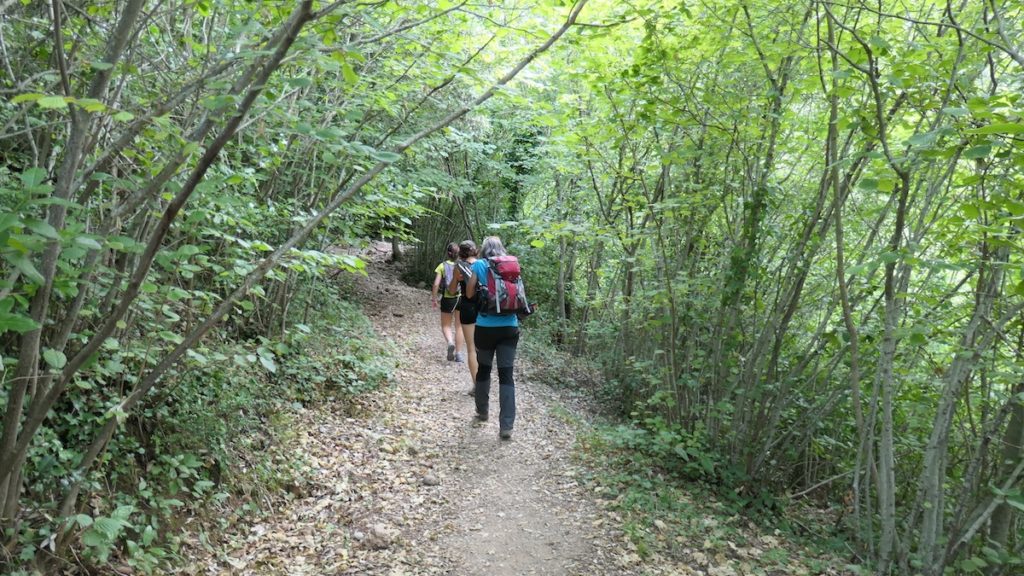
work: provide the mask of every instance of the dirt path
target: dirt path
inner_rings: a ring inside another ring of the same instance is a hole
[[[570,457],[575,435],[572,426],[556,415],[574,413],[571,402],[517,370],[517,423],[512,441],[500,441],[497,426],[497,385],[492,386],[492,418],[485,424],[473,421],[474,406],[466,364],[446,361],[437,314],[429,305],[429,291],[408,287],[396,280],[393,268],[376,259],[368,279],[357,280],[355,288],[377,332],[392,342],[400,362],[393,387],[370,395],[346,414],[329,406],[301,414],[297,440],[313,472],[309,484],[296,488],[296,497],[260,523],[234,526],[222,539],[230,545],[209,549],[206,558],[183,572],[195,574],[358,574],[549,575],[630,574],[618,561],[625,545],[622,536],[610,529],[605,514],[579,483],[580,472]]]

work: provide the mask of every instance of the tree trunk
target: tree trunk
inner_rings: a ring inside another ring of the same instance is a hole
[[[1024,401],[1019,396],[1024,393],[1024,386],[1018,386],[1015,391],[1017,397],[1008,400],[1014,404],[1010,420],[1002,440],[1002,448],[1000,452],[999,478],[1008,477],[1012,471],[1024,457]],[[990,523],[988,540],[1006,551],[1013,524],[1020,519],[1020,511],[1004,501],[997,506],[992,515]]]
[[[946,561],[942,539],[944,531],[944,491],[943,486],[948,460],[949,439],[957,403],[976,363],[991,344],[995,336],[989,320],[1003,283],[1004,268],[1010,249],[1004,245],[998,248],[987,262],[987,267],[979,273],[976,288],[976,297],[974,310],[961,338],[959,350],[944,376],[940,401],[933,420],[932,431],[925,450],[920,482],[924,508],[920,528],[919,554],[923,563],[925,574],[931,576],[941,575]]]
[[[398,236],[394,234],[391,238],[392,260],[395,262],[401,262],[403,259],[403,254]]]

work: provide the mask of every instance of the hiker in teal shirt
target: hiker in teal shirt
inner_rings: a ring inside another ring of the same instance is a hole
[[[476,418],[481,421],[488,420],[489,396],[491,381],[491,369],[496,359],[499,384],[499,432],[501,440],[511,439],[516,413],[513,365],[520,334],[517,314],[490,314],[479,311],[474,338],[478,363],[475,385]],[[487,283],[491,272],[487,259],[508,254],[499,237],[492,236],[484,239],[480,249],[480,258],[472,266],[472,275],[466,283],[466,297],[473,299],[479,283]]]

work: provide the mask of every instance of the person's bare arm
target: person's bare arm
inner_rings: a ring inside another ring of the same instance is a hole
[[[441,282],[442,276],[439,272],[438,274],[436,274],[432,289],[432,307],[437,308],[439,299],[439,289]]]
[[[469,275],[466,278],[466,297],[471,298],[475,297],[477,287],[477,283],[476,278],[472,271],[472,267],[471,266]]]

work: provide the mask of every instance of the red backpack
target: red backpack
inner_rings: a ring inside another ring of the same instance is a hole
[[[487,278],[486,283],[480,282],[479,312],[489,315],[499,315],[516,314],[521,317],[527,316],[533,312],[532,307],[528,302],[518,260],[515,256],[505,255],[485,259],[491,272]]]

